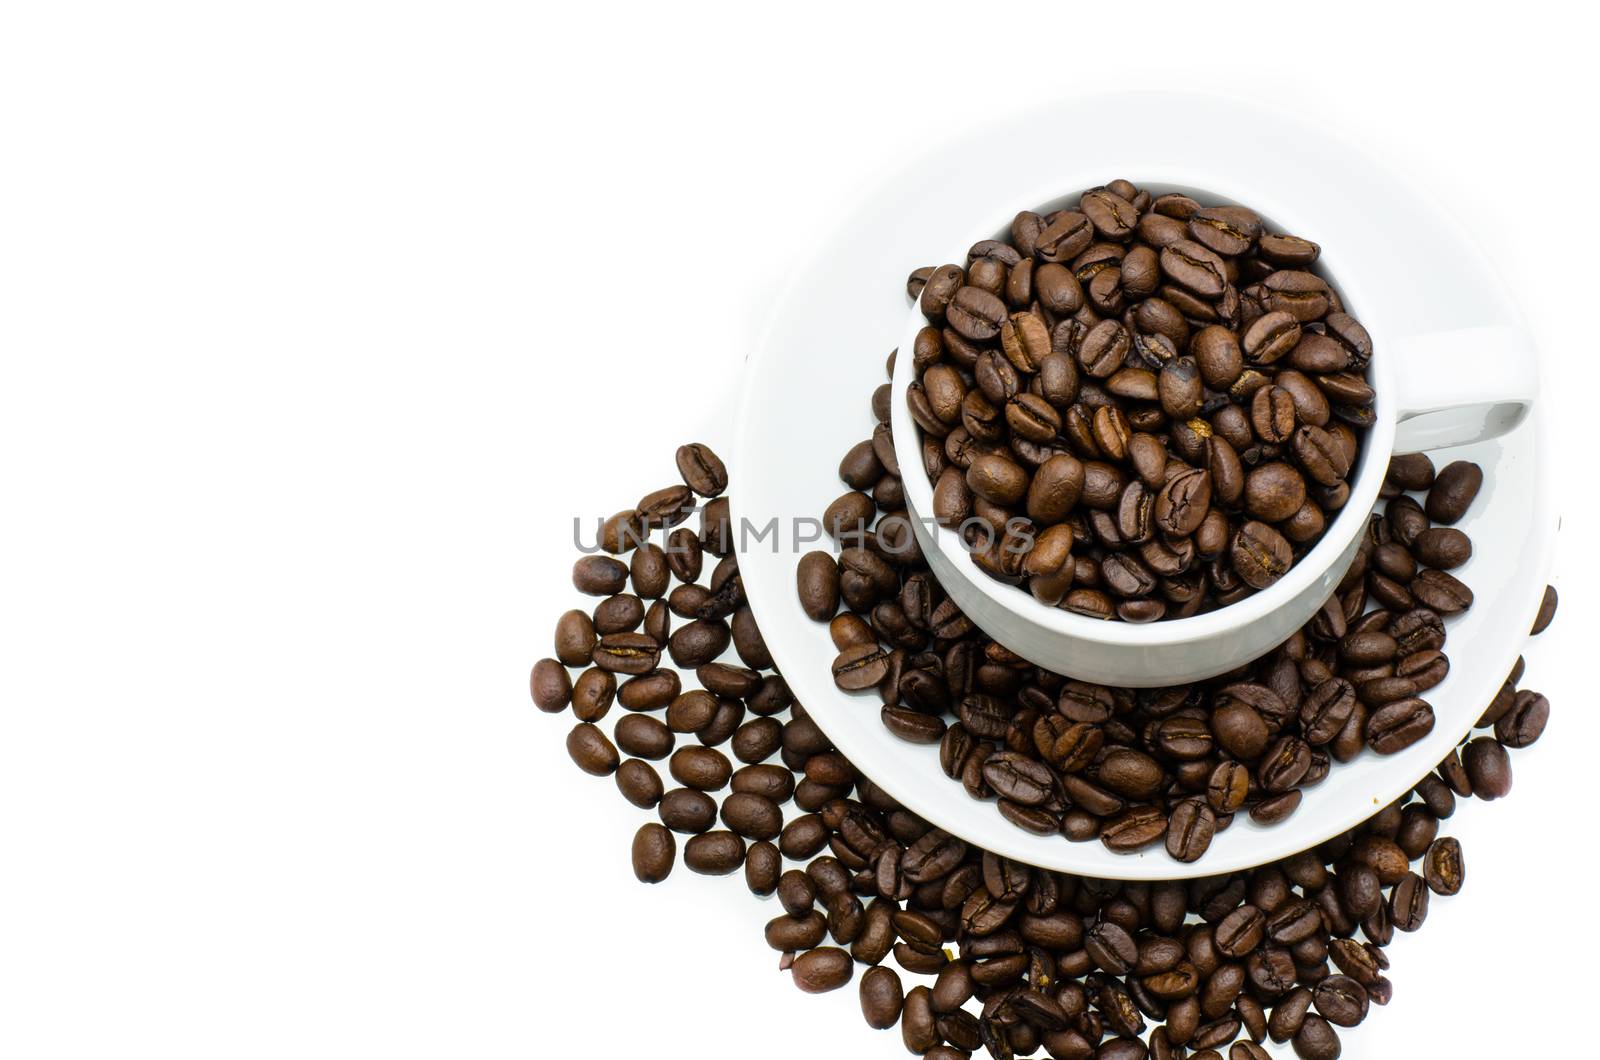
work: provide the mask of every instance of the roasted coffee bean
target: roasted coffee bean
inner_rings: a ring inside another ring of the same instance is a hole
[[[730,747],[735,757],[742,763],[755,764],[766,760],[779,751],[782,744],[783,725],[775,719],[770,717],[758,717],[740,725],[732,734]]]
[[[742,663],[749,668],[763,670],[774,668],[773,660],[757,625],[752,611],[747,605],[735,611],[730,621],[732,644]]]
[[[1395,886],[1390,898],[1389,913],[1392,922],[1397,931],[1412,932],[1419,930],[1427,916],[1429,901],[1429,891],[1423,879],[1414,873],[1407,873]]]
[[[1258,521],[1250,521],[1241,526],[1232,540],[1232,568],[1245,583],[1256,590],[1269,587],[1287,572],[1292,562],[1292,550],[1284,537],[1270,526]]]
[[[686,485],[673,485],[654,492],[640,500],[637,509],[646,526],[652,528],[670,528],[686,520],[694,509],[693,491]]]
[[[1291,440],[1298,421],[1296,407],[1291,393],[1283,387],[1268,383],[1253,391],[1250,401],[1250,420],[1258,441],[1267,445],[1281,445]]]
[[[1343,975],[1335,975],[1322,980],[1313,991],[1313,1002],[1318,1012],[1330,1023],[1345,1027],[1355,1027],[1365,1020],[1368,1011],[1369,999],[1367,989],[1354,979]]]
[[[621,763],[615,775],[616,782],[620,792],[629,802],[642,809],[652,809],[659,803],[664,790],[662,782],[656,770],[644,761],[629,758]]]
[[[594,664],[601,669],[610,672],[637,676],[654,671],[660,661],[661,649],[648,634],[630,632],[614,634],[600,638],[592,651]]]
[[[1443,837],[1430,844],[1424,859],[1424,869],[1427,886],[1433,893],[1443,896],[1452,896],[1459,893],[1465,880],[1465,867],[1460,842],[1453,838]]]
[[[679,448],[676,457],[677,467],[684,481],[694,493],[707,498],[716,498],[724,492],[728,485],[728,474],[722,461],[710,448],[700,443],[692,443]]]
[[[1280,794],[1268,797],[1255,804],[1249,811],[1251,819],[1260,825],[1271,825],[1280,823],[1289,817],[1299,808],[1304,795],[1298,790],[1291,790]]]
[[[1244,485],[1244,501],[1247,511],[1258,519],[1272,523],[1280,522],[1293,516],[1305,503],[1307,494],[1303,476],[1286,462],[1275,461],[1259,466],[1248,473]]]
[[[590,665],[593,661],[593,654],[598,641],[591,616],[583,611],[574,610],[565,613],[557,623],[554,641],[555,655],[562,664],[569,667],[581,667]]]
[[[1157,495],[1153,510],[1155,521],[1160,530],[1171,537],[1180,538],[1195,531],[1209,510],[1212,484],[1209,473],[1199,469],[1188,469],[1169,476]]]
[[[1207,247],[1188,239],[1177,239],[1161,248],[1159,259],[1162,272],[1183,288],[1205,299],[1212,299],[1221,295],[1227,282],[1227,267],[1221,256]]]
[[[840,654],[834,663],[833,672],[836,685],[845,691],[862,691],[880,684],[889,674],[889,655],[875,643],[860,645],[847,649]]]
[[[1470,779],[1473,795],[1487,801],[1501,798],[1509,793],[1512,783],[1512,774],[1509,756],[1502,745],[1494,739],[1478,738],[1469,742],[1462,753],[1462,762]]]
[[[718,791],[727,786],[733,770],[726,757],[714,749],[701,746],[688,746],[679,749],[673,753],[669,761],[669,770],[674,779],[686,787],[705,792]]]
[[[573,684],[573,717],[582,722],[597,722],[611,712],[611,703],[616,697],[616,678],[601,669],[586,669]]]
[[[1436,523],[1452,525],[1463,518],[1475,499],[1482,484],[1483,474],[1479,465],[1466,461],[1456,461],[1441,469],[1429,490],[1425,507],[1428,517]]]
[[[629,573],[628,566],[609,556],[594,555],[583,557],[574,565],[572,579],[574,587],[586,595],[599,596],[610,596],[621,592],[627,584]]]
[[[1350,682],[1341,678],[1331,678],[1320,683],[1307,694],[1301,705],[1301,719],[1305,741],[1314,746],[1323,746],[1332,742],[1348,722],[1356,706],[1356,692]]]
[[[1179,804],[1174,810],[1168,824],[1166,847],[1169,854],[1178,862],[1191,863],[1200,860],[1209,848],[1216,831],[1215,816],[1210,806],[1200,800],[1190,799]]]
[[[769,897],[775,892],[782,869],[783,859],[777,847],[771,842],[764,841],[751,844],[747,852],[744,867],[744,873],[747,889],[757,897]]]
[[[631,594],[621,594],[607,598],[595,607],[593,615],[596,631],[601,637],[617,633],[634,631],[641,625],[645,614],[645,605],[639,597]],[[636,552],[636,558],[644,553]]]
[[[567,738],[567,749],[570,757],[583,771],[595,776],[609,776],[616,771],[620,763],[620,757],[616,748],[598,727],[586,722],[573,727]]]
[[[1419,604],[1445,616],[1457,614],[1471,607],[1474,598],[1471,590],[1457,578],[1443,570],[1425,569],[1417,574],[1410,586],[1411,593]]]
[[[628,714],[617,722],[614,735],[616,743],[623,752],[641,759],[658,760],[664,758],[671,752],[675,739],[671,730],[659,720],[644,714]]]
[[[1111,922],[1101,922],[1092,926],[1086,934],[1084,948],[1097,966],[1112,975],[1125,975],[1133,969],[1139,958],[1138,947],[1134,939],[1123,927]]]
[[[747,669],[740,666],[729,666],[724,663],[709,663],[693,672],[707,692],[737,698],[754,698],[765,686],[762,677],[752,669]]]
[[[1095,231],[1093,224],[1085,214],[1075,211],[1064,211],[1051,218],[1037,237],[1035,255],[1041,260],[1047,262],[1070,261],[1084,251],[1094,239]]]
[[[797,568],[797,580],[802,609],[815,621],[828,621],[839,607],[840,589],[839,567],[832,555],[825,552],[815,551],[803,556]]]
[[[1417,560],[1433,568],[1448,571],[1459,567],[1472,557],[1472,547],[1470,539],[1461,531],[1447,527],[1425,529],[1416,535],[1410,548]]]
[[[1216,814],[1232,814],[1243,807],[1248,797],[1250,777],[1248,769],[1238,762],[1224,761],[1217,766],[1210,776],[1207,791],[1208,803]]]
[[[1434,724],[1434,714],[1430,705],[1418,698],[1410,697],[1387,703],[1371,714],[1367,721],[1366,734],[1369,745],[1379,754],[1388,755],[1397,753],[1412,745],[1432,731]]]
[[[924,1055],[938,1043],[938,1033],[935,1026],[935,1016],[931,1003],[931,991],[925,986],[917,986],[907,993],[902,1007],[901,1024],[902,1038],[906,1048],[914,1054]]]
[[[865,1020],[870,1027],[880,1030],[889,1029],[899,1022],[904,1001],[904,993],[900,977],[892,969],[880,966],[868,968],[862,977],[860,984],[860,1003]]]
[[[683,857],[685,865],[692,871],[705,875],[727,875],[737,871],[742,866],[746,852],[745,841],[731,831],[711,831],[691,837],[685,844]]]
[[[821,944],[826,937],[827,925],[825,917],[820,913],[813,910],[802,914],[779,916],[768,922],[764,932],[765,940],[771,948],[781,951],[808,950]]]
[[[698,834],[709,830],[716,821],[717,806],[714,800],[703,792],[687,788],[679,788],[665,793],[658,804],[657,812],[662,823],[674,832],[689,834]]]
[[[1547,586],[1541,602],[1540,608],[1530,634],[1536,636],[1545,631],[1554,620],[1559,602],[1558,594],[1554,586]]]
[[[612,555],[623,555],[647,540],[649,531],[637,509],[627,509],[608,518],[601,525],[597,542],[602,550]]]
[[[1004,302],[993,294],[978,287],[968,285],[957,290],[944,313],[949,324],[959,335],[974,341],[994,340],[1009,317]]]
[[[1080,209],[1102,236],[1114,240],[1121,240],[1130,237],[1137,223],[1139,211],[1128,201],[1108,187],[1090,191],[1083,195],[1080,201]]]
[[[1054,791],[1054,779],[1049,769],[1040,763],[1026,756],[1006,752],[990,757],[983,767],[983,777],[991,788],[1002,797],[1025,806],[1036,806],[1048,800]]]
[[[541,659],[533,668],[530,679],[530,687],[533,700],[539,709],[548,713],[558,713],[570,705],[572,694],[572,684],[568,671],[555,659]]]
[[[641,883],[652,884],[663,882],[670,875],[676,856],[676,842],[671,832],[660,824],[646,823],[636,832],[632,845],[632,863],[635,876]]]
[[[702,571],[704,550],[698,537],[689,528],[679,528],[668,535],[667,543],[663,550],[670,573],[682,583],[691,584],[698,580]]]
[[[626,710],[638,712],[654,711],[666,706],[678,696],[681,688],[681,681],[676,671],[668,669],[657,669],[632,677],[622,682],[617,691],[617,700]]]
[[[1134,853],[1161,840],[1167,831],[1168,821],[1166,814],[1153,807],[1139,807],[1122,812],[1106,822],[1099,836],[1106,847],[1116,853]]]
[[[1236,206],[1201,208],[1188,218],[1188,230],[1194,239],[1222,255],[1235,256],[1246,253],[1261,235],[1262,225],[1260,218],[1248,209]]]
[[[1528,690],[1516,693],[1508,710],[1493,723],[1496,737],[1504,746],[1512,748],[1525,748],[1538,740],[1547,725],[1549,714],[1549,702],[1543,695]]]
[[[783,826],[782,812],[776,803],[762,796],[750,794],[732,793],[725,798],[721,807],[721,819],[728,828],[747,839],[756,840],[771,840],[778,836]]]
[[[668,726],[675,733],[685,734],[698,732],[711,723],[718,709],[718,698],[703,690],[692,690],[676,697],[668,708],[665,719]]]
[[[816,994],[837,990],[848,984],[853,976],[854,963],[847,951],[833,947],[824,947],[808,951],[795,958],[791,971],[796,986],[804,992]],[[689,852],[686,847],[686,864]]]

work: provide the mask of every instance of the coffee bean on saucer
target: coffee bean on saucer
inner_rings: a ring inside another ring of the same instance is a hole
[[[1456,461],[1441,469],[1429,491],[1425,508],[1430,519],[1439,524],[1452,525],[1462,519],[1480,491],[1484,475],[1479,465],[1466,461]]]

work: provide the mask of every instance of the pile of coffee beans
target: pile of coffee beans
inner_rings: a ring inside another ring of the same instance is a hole
[[[883,724],[903,740],[940,745],[940,766],[975,798],[996,800],[999,813],[1025,831],[1083,841],[1099,839],[1112,851],[1131,855],[1161,843],[1177,861],[1195,862],[1241,811],[1263,825],[1285,821],[1301,804],[1303,792],[1367,749],[1384,756],[1404,750],[1433,731],[1435,714],[1425,695],[1448,675],[1447,620],[1471,607],[1474,594],[1452,573],[1472,556],[1471,540],[1452,525],[1464,517],[1482,485],[1481,468],[1459,461],[1437,472],[1426,454],[1393,457],[1382,490],[1384,509],[1372,515],[1355,559],[1328,603],[1284,645],[1243,667],[1207,682],[1160,689],[1114,688],[1076,681],[1032,665],[983,633],[947,598],[929,569],[905,513],[885,383],[872,396],[875,432],[843,456],[839,477],[851,489],[829,506],[823,518],[841,551],[809,553],[797,565],[797,593],[807,615],[828,625],[838,653],[833,669],[837,687],[851,692],[877,691]],[[1034,552],[1059,545],[1075,585],[1107,584],[1108,572],[1133,570],[1123,552],[1072,551],[1078,532],[1057,525],[1038,537]],[[1214,587],[1215,568],[1190,573]],[[892,378],[898,350],[886,365]]]
[[[853,768],[788,693],[747,610],[730,539],[722,464],[700,446],[679,464],[715,470],[685,483],[711,501],[698,533],[679,525],[694,500],[674,486],[609,519],[601,541],[615,556],[580,559],[573,576],[578,589],[604,598],[590,611],[571,611],[558,622],[554,656],[534,665],[530,688],[540,710],[577,717],[566,746],[585,774],[613,777],[625,799],[657,815],[632,840],[633,872],[647,884],[667,879],[679,858],[696,874],[742,874],[751,893],[780,905],[764,933],[797,987],[808,992],[836,991],[857,978],[864,1021],[880,1031],[898,1027],[905,1048],[933,1060],[959,1060],[983,1051],[997,1060],[1047,1055],[1058,1060],[1222,1060],[1263,1060],[1265,1041],[1289,1042],[1304,1060],[1331,1060],[1342,1051],[1337,1028],[1355,1026],[1393,997],[1385,948],[1396,933],[1420,929],[1432,898],[1458,894],[1467,873],[1460,843],[1439,831],[1462,797],[1502,798],[1511,789],[1510,749],[1526,747],[1541,736],[1550,710],[1543,696],[1519,689],[1521,662],[1479,722],[1488,732],[1453,752],[1411,792],[1360,826],[1311,850],[1252,871],[1185,882],[1131,883],[1074,877],[1009,861],[929,826]],[[1549,626],[1557,601],[1551,589],[1533,632]],[[647,528],[665,537],[665,547],[642,541]],[[674,786],[669,791],[655,764],[664,760]],[[1460,503],[1452,485],[1438,504]],[[610,736],[600,726],[620,706]]]
[[[1365,376],[1373,345],[1365,328],[1344,310],[1337,291],[1312,270],[1320,247],[1304,238],[1269,233],[1257,213],[1236,204],[1207,206],[1184,194],[1151,195],[1122,179],[1084,193],[1075,209],[1019,213],[1007,238],[979,241],[964,263],[916,270],[907,286],[928,320],[911,349],[916,377],[904,399],[923,436],[923,470],[934,487],[932,513],[939,523],[961,533],[979,568],[1053,606],[1093,618],[1143,622],[1184,617],[1232,603],[1273,584],[1322,537],[1330,516],[1346,503],[1375,395]]]

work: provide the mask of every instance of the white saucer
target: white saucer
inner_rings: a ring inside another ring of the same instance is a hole
[[[1193,184],[1228,192],[1220,152],[1254,159],[1252,184],[1282,187],[1281,196],[1348,196],[1343,209],[1358,219],[1341,230],[1296,233],[1323,243],[1338,241],[1341,270],[1360,270],[1363,289],[1404,293],[1362,313],[1383,356],[1382,336],[1469,325],[1522,323],[1490,267],[1464,232],[1424,197],[1339,138],[1287,114],[1220,97],[1149,94],[1070,99],[954,138],[872,192],[828,235],[774,306],[763,337],[747,366],[734,470],[733,515],[758,528],[777,522],[777,536],[747,541],[740,562],[746,591],[774,658],[798,699],[844,754],[900,802],[939,827],[1015,860],[1092,877],[1142,879],[1208,876],[1251,867],[1303,850],[1358,823],[1414,785],[1459,742],[1499,688],[1523,646],[1545,587],[1557,523],[1546,469],[1537,458],[1545,444],[1541,413],[1500,440],[1433,454],[1437,466],[1462,457],[1484,467],[1484,489],[1461,527],[1475,539],[1476,556],[1457,573],[1475,592],[1476,606],[1449,625],[1450,676],[1428,694],[1438,720],[1431,736],[1392,758],[1366,753],[1308,791],[1298,812],[1284,824],[1264,829],[1242,815],[1197,864],[1179,864],[1158,847],[1137,856],[1114,855],[1101,845],[1027,834],[1001,818],[994,803],[974,800],[939,769],[937,748],[904,743],[883,728],[877,694],[846,695],[832,681],[833,648],[826,625],[809,620],[797,602],[794,567],[804,552],[831,544],[799,540],[846,487],[836,477],[839,459],[875,427],[868,402],[905,320],[904,278],[915,266],[940,264],[978,220],[1049,185],[1052,174],[1083,169],[1083,143],[1048,131],[1084,128],[1108,179],[1185,171]],[[1032,145],[1027,152],[997,149],[1021,141]],[[1181,106],[1188,116],[1183,124],[1167,120]],[[1107,106],[1119,115],[1117,124],[1101,120]]]

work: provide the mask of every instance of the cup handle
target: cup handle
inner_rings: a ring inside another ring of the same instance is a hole
[[[1525,418],[1538,394],[1537,356],[1525,332],[1506,326],[1481,326],[1416,335],[1394,342],[1377,356],[1393,357],[1398,413],[1394,453],[1405,454],[1462,445],[1498,437],[1516,428]]]

